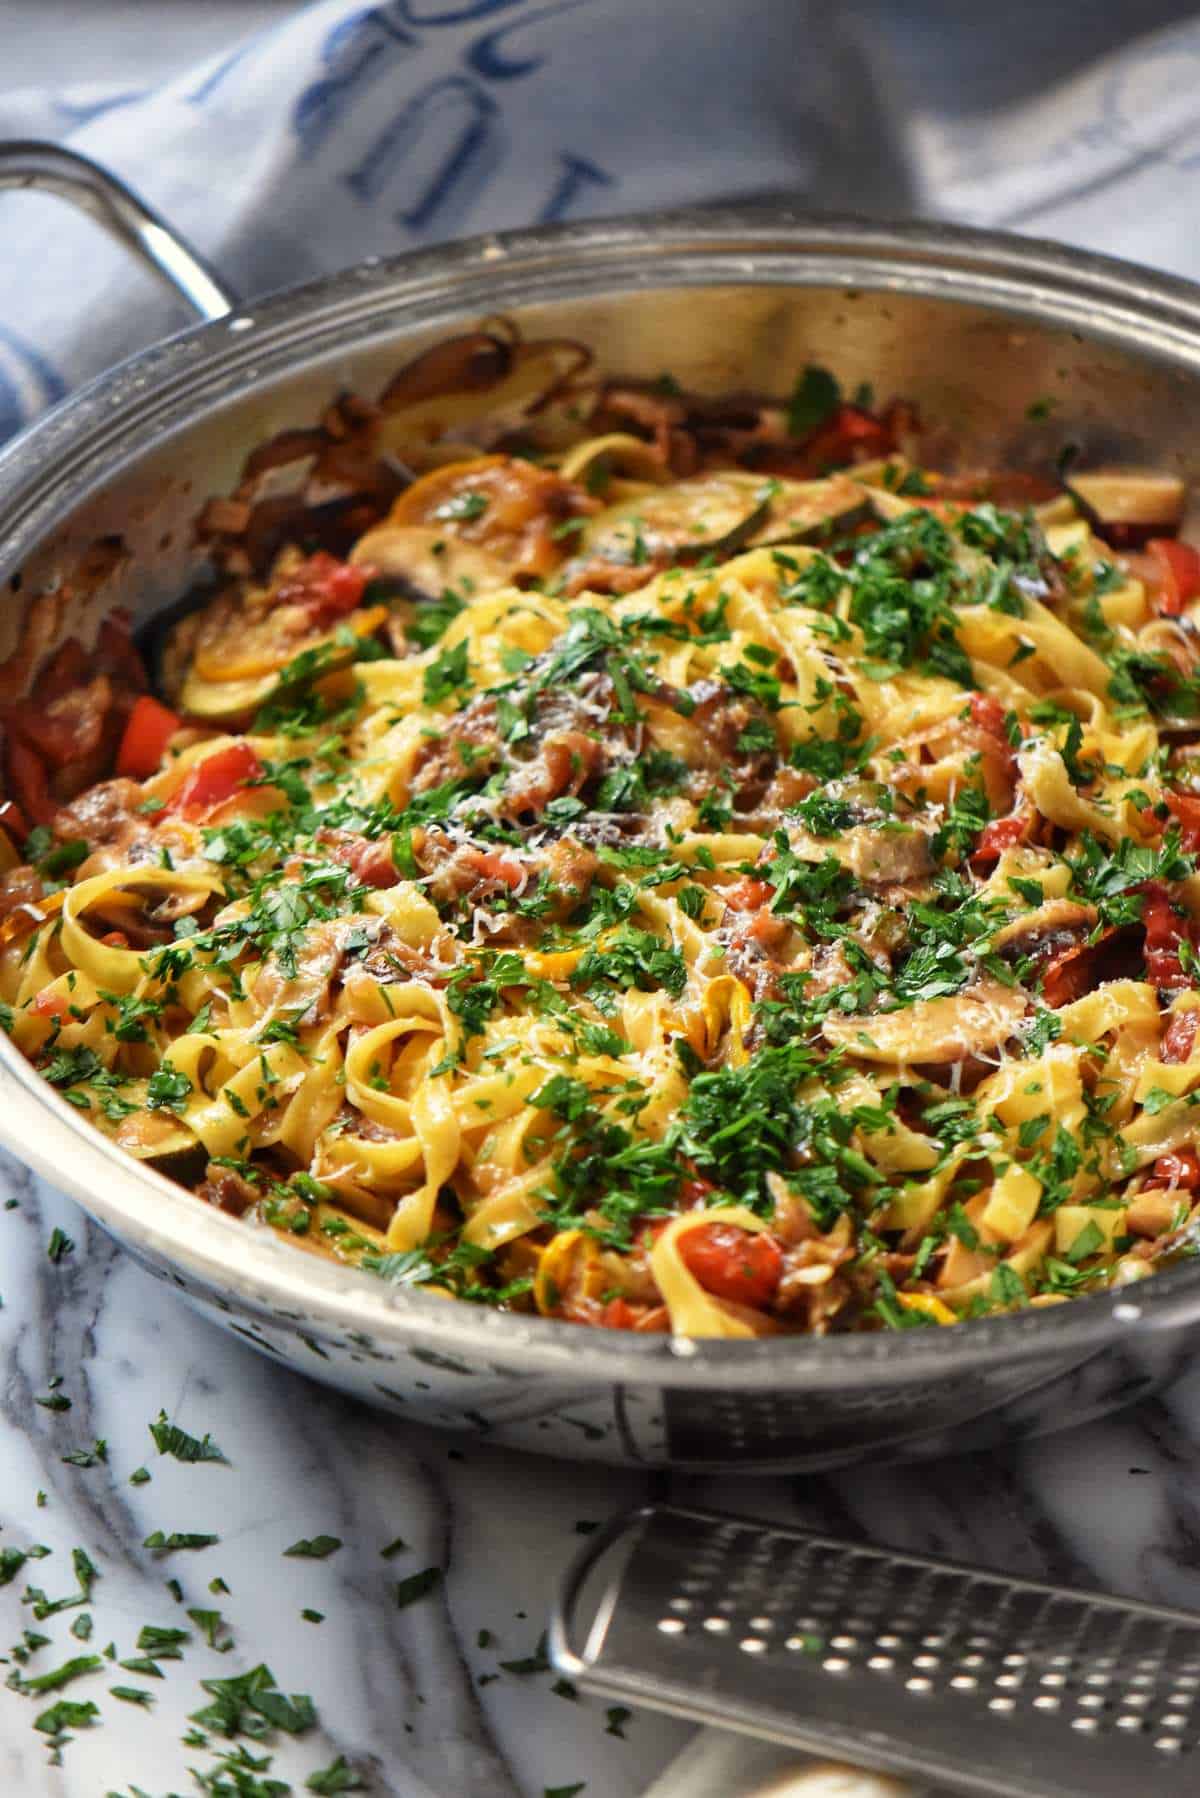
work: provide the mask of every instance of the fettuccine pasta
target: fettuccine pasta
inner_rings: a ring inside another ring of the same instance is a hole
[[[677,414],[647,415],[629,415],[538,461],[441,447],[346,553],[283,548],[264,571],[244,571],[178,629],[164,668],[168,706],[120,680],[115,659],[42,688],[42,704],[13,711],[0,962],[5,1025],[23,1053],[97,1128],[214,1204],[314,1251],[436,1293],[591,1325],[725,1337],[945,1325],[1137,1280],[1196,1247],[1200,1085],[1200,763],[1195,762],[1198,556],[1169,534],[1133,549],[1066,490],[939,478],[856,426],[817,459],[681,455]],[[47,729],[105,678],[118,776],[63,801]]]

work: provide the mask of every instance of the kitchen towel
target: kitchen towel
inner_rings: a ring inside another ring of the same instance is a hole
[[[54,137],[114,168],[184,231],[245,297],[358,260],[477,231],[793,186],[846,206],[877,164],[901,174],[904,160],[890,151],[884,98],[873,91],[868,65],[822,0],[740,0],[736,9],[707,0],[399,0],[371,6],[324,0],[155,91],[10,95],[0,101],[0,136]],[[61,204],[21,195],[0,200],[5,255],[0,273],[0,434],[7,434],[47,401],[179,321],[91,225],[65,217]]]
[[[328,0],[295,11],[164,85],[141,87],[136,66],[121,87],[0,94],[0,136],[53,137],[110,165],[177,224],[247,297],[353,261],[476,231],[720,197],[783,191],[820,207],[897,214],[917,211],[1038,231],[1200,276],[1194,187],[1200,154],[1200,19],[1174,0],[1011,1],[987,13],[946,0],[653,0]],[[0,438],[84,379],[186,319],[89,223],[50,199],[21,194],[0,197]],[[101,33],[104,12],[84,0],[74,30]]]

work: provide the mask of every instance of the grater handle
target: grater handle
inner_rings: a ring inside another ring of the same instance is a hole
[[[555,1666],[563,1675],[572,1678],[588,1678],[592,1668],[591,1651],[606,1626],[609,1606],[617,1598],[617,1581],[611,1581],[599,1604],[586,1638],[576,1647],[579,1614],[584,1592],[594,1572],[609,1550],[622,1539],[631,1553],[641,1526],[649,1524],[655,1513],[654,1505],[642,1505],[616,1514],[589,1536],[568,1567],[552,1611],[548,1632],[549,1654]]]

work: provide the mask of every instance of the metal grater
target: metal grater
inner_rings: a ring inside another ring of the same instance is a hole
[[[550,1631],[553,1664],[589,1691],[735,1729],[885,1771],[916,1773],[932,1783],[1018,1798],[1197,1798],[1200,1778],[1200,1616],[983,1572],[962,1564],[890,1552],[796,1529],[675,1506],[651,1506],[619,1516],[593,1537],[568,1574]],[[573,1646],[586,1591],[592,1620],[582,1647]]]

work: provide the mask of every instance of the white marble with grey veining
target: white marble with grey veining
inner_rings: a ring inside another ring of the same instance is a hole
[[[73,1206],[0,1158],[0,1194],[18,1202],[0,1215],[0,1549],[42,1542],[54,1550],[0,1590],[0,1654],[31,1621],[22,1597],[29,1579],[55,1598],[71,1588],[70,1549],[83,1545],[98,1567],[92,1644],[130,1654],[141,1625],[185,1622],[164,1580],[178,1577],[189,1605],[220,1606],[234,1631],[234,1651],[220,1656],[194,1640],[161,1682],[105,1672],[71,1685],[66,1696],[98,1702],[101,1725],[76,1737],[55,1768],[31,1723],[44,1704],[0,1687],[0,1798],[101,1798],[137,1787],[154,1798],[196,1791],[188,1767],[211,1768],[214,1757],[180,1744],[202,1680],[267,1662],[284,1688],[313,1694],[320,1728],[277,1749],[271,1774],[302,1792],[307,1775],[344,1753],[376,1798],[539,1798],[545,1789],[586,1781],[584,1798],[634,1798],[687,1739],[687,1727],[642,1713],[627,1724],[624,1741],[605,1733],[603,1705],[553,1695],[551,1675],[494,1676],[498,1661],[530,1654],[559,1574],[580,1540],[573,1527],[656,1490],[1029,1573],[1200,1607],[1200,1373],[1184,1378],[1165,1399],[1111,1421],[986,1457],[913,1469],[875,1469],[790,1480],[669,1480],[539,1460],[435,1435],[355,1407],[217,1331],[115,1249]],[[1097,40],[1096,26],[1144,30],[1186,13],[1176,0],[1055,10],[1023,2],[1019,31],[1007,13],[984,56],[971,9],[862,2],[853,7],[888,51],[889,87],[923,124],[911,143],[930,208],[961,178],[973,217],[1007,217],[966,154],[982,110],[1008,104],[1014,139],[1027,115],[1012,103],[1025,77],[1050,117],[1062,91],[1045,83]],[[115,47],[114,22],[131,26],[119,55],[97,64],[92,6],[37,8],[23,0],[8,24],[0,90],[22,79],[129,74],[141,43],[150,80],[193,52],[157,33],[133,37],[135,6],[105,7],[104,43]],[[1052,194],[1039,215],[1065,236],[1195,270],[1194,234],[1186,232],[1188,163],[1137,149],[1128,157],[1140,180],[1159,182],[1154,205],[1116,207],[1105,183],[1094,194],[1097,217]],[[185,1467],[156,1456],[146,1425],[162,1408],[194,1434],[212,1431],[233,1465]],[[158,1564],[140,1544],[152,1528],[219,1531],[219,1545]],[[445,1568],[443,1588],[402,1612],[394,1604],[395,1581],[431,1564]],[[28,1664],[33,1674],[81,1651],[66,1612],[44,1626],[53,1641]],[[321,1531],[344,1537],[345,1547],[324,1562],[282,1558],[286,1544]],[[111,1683],[143,1684],[157,1694],[150,1713],[109,1697]],[[103,1436],[108,1464],[75,1469],[60,1458]],[[75,1252],[51,1266],[44,1251],[55,1223],[75,1239]],[[58,1414],[33,1403],[57,1374],[73,1408]],[[287,0],[255,0],[239,9],[241,23],[286,10]],[[34,57],[36,12],[46,15],[46,57]],[[386,1563],[378,1550],[399,1535],[412,1546]],[[1177,77],[1155,43],[1164,92]],[[219,1573],[232,1591],[213,1599],[207,1582]],[[145,1462],[153,1479],[134,1488],[128,1475]],[[319,1626],[300,1619],[304,1606],[326,1613]]]
[[[623,1740],[606,1732],[604,1704],[554,1694],[552,1674],[497,1674],[498,1661],[532,1655],[559,1575],[580,1542],[576,1522],[601,1518],[652,1490],[1022,1572],[1200,1607],[1200,1369],[1142,1410],[1001,1454],[907,1469],[881,1468],[780,1480],[659,1478],[516,1455],[372,1414],[278,1366],[196,1317],[170,1289],[142,1272],[69,1202],[5,1159],[0,1177],[16,1208],[0,1210],[0,1548],[45,1543],[54,1551],[0,1590],[0,1652],[29,1625],[28,1582],[55,1598],[74,1587],[69,1550],[82,1545],[98,1567],[91,1644],[72,1639],[70,1611],[40,1626],[53,1639],[24,1669],[31,1675],[112,1640],[127,1657],[142,1625],[188,1623],[164,1581],[178,1578],[188,1605],[222,1609],[236,1646],[222,1656],[194,1638],[161,1682],[110,1669],[78,1680],[64,1695],[98,1702],[102,1720],[67,1744],[57,1768],[32,1723],[46,1703],[0,1687],[0,1798],[100,1798],[139,1787],[152,1798],[196,1791],[188,1768],[212,1769],[214,1755],[181,1744],[188,1713],[206,1701],[198,1683],[267,1662],[282,1689],[312,1694],[320,1726],[278,1746],[270,1773],[302,1794],[307,1776],[343,1754],[376,1798],[541,1798],[544,1790],[586,1781],[583,1798],[635,1798],[685,1743],[688,1727],[641,1712],[625,1725]],[[157,1454],[146,1425],[163,1409],[193,1435],[213,1434],[232,1464],[185,1466]],[[141,1544],[151,1529],[218,1532],[219,1545],[158,1561]],[[396,1580],[434,1564],[446,1570],[441,1589],[402,1610],[394,1602]],[[321,1532],[345,1540],[327,1560],[283,1558],[286,1545]],[[149,1712],[110,1698],[112,1683],[143,1684],[156,1694]],[[103,1437],[108,1463],[79,1469],[60,1458]],[[58,1374],[72,1409],[56,1413],[33,1402]],[[55,1265],[45,1251],[56,1223],[77,1246]],[[385,1561],[379,1551],[400,1535],[410,1547]],[[217,1574],[231,1587],[227,1597],[207,1593]],[[140,1464],[151,1469],[150,1483],[129,1485]],[[320,1625],[301,1619],[305,1607],[325,1613]]]

